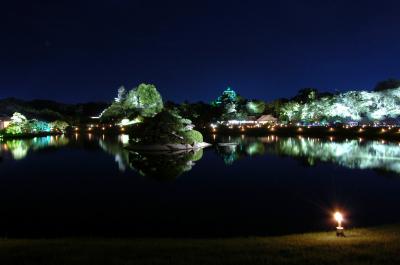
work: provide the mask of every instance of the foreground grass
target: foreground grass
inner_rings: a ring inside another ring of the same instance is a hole
[[[38,264],[43,265],[52,264],[56,265],[73,264],[97,265],[108,264],[174,264],[178,265],[203,264],[342,264],[400,264],[400,225],[366,229],[358,229],[347,231],[347,238],[336,238],[333,233],[314,233],[276,237],[263,237],[220,239],[40,239],[36,240],[8,239],[0,240],[0,264]]]

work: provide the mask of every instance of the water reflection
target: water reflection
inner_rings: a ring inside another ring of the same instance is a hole
[[[146,153],[130,152],[129,159],[131,168],[136,169],[141,175],[153,178],[157,180],[163,181],[168,180],[174,180],[183,173],[191,170],[195,163],[197,161],[201,159],[203,155],[203,149],[198,149],[200,150],[185,151],[170,153],[153,153],[155,152]]]
[[[217,144],[217,152],[223,159],[226,165],[230,165],[240,158],[268,153],[278,155],[286,155],[291,157],[300,158],[307,162],[308,165],[312,166],[318,161],[334,163],[347,168],[356,169],[371,169],[385,171],[400,174],[400,145],[392,142],[378,141],[366,141],[358,139],[341,141],[333,141],[333,139],[324,140],[315,138],[305,138],[301,137],[293,138],[279,138],[275,136],[252,138],[244,138],[240,137],[218,140],[222,142],[229,140],[229,144]]]
[[[203,155],[203,150],[172,152],[139,152],[129,151],[125,148],[129,143],[129,135],[123,134],[118,136],[117,142],[111,138],[107,139],[103,137],[99,139],[99,146],[106,152],[113,155],[120,171],[125,171],[128,169],[137,171],[140,175],[153,178],[159,180],[171,180],[175,179],[183,173],[190,171],[195,164],[194,162],[200,160]]]
[[[335,141],[331,139],[301,138],[279,138],[275,136],[258,137],[258,138],[240,136],[222,138],[212,134],[212,141],[214,141],[214,150],[223,160],[226,165],[230,165],[241,158],[264,155],[283,155],[301,159],[311,166],[319,161],[332,163],[352,169],[370,169],[400,174],[400,147],[398,143],[379,141],[368,141],[359,139],[340,141]],[[38,137],[30,139],[16,140],[6,140],[0,143],[0,153],[2,157],[9,157],[15,160],[20,160],[24,158],[32,151],[36,151],[51,147],[59,148],[67,146],[78,148],[99,148],[114,157],[120,171],[133,170],[143,175],[158,179],[173,179],[185,172],[190,171],[197,161],[203,157],[203,150],[189,152],[167,153],[141,153],[129,151],[125,148],[129,143],[129,135],[122,134],[117,137],[99,136],[90,134],[86,137],[75,135],[71,136],[72,141],[66,136],[58,136]]]
[[[129,143],[129,135],[122,135],[118,136],[118,141],[114,141],[111,139],[107,139],[107,141],[104,135],[97,141],[99,141],[99,145],[102,150],[114,156],[115,160],[115,161],[118,165],[119,170],[122,172],[126,170],[128,168],[130,168],[129,161],[129,151],[123,147]]]
[[[346,167],[354,169],[375,169],[393,172],[400,174],[400,146],[396,143],[387,143],[380,141],[370,141],[348,140],[340,142],[322,141],[318,139],[292,138],[288,138],[277,142],[275,151],[279,154],[283,154],[295,157],[302,157],[307,158],[308,164],[313,165],[317,161],[331,162]]]
[[[278,140],[278,138],[274,136],[261,137],[255,138],[249,137],[245,137],[244,138],[242,134],[240,137],[224,137],[218,140],[216,144],[216,150],[218,154],[222,157],[226,165],[231,165],[237,160],[241,158],[249,156],[262,155],[266,152],[267,144],[272,143]]]
[[[16,160],[20,160],[25,158],[28,154],[30,150],[35,151],[51,147],[61,147],[67,145],[69,141],[69,139],[63,135],[59,136],[37,137],[29,139],[22,139],[24,140],[19,139],[9,140],[3,141],[0,145],[0,153],[4,155],[11,154],[12,158]]]

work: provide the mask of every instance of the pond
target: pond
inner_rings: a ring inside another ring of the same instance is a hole
[[[0,237],[61,237],[65,236],[128,237],[216,237],[276,235],[321,230],[332,230],[335,226],[331,213],[337,208],[345,213],[345,227],[366,226],[400,222],[398,207],[400,200],[400,146],[398,142],[368,141],[361,139],[336,140],[331,138],[281,137],[273,136],[257,137],[221,137],[212,134],[207,140],[214,146],[195,152],[168,154],[146,154],[127,151],[124,147],[129,141],[129,135],[109,136],[98,136],[90,134],[78,134],[71,136],[52,136],[21,140],[8,140],[0,143],[0,198],[1,204]]]

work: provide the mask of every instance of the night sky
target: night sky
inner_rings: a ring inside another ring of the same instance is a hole
[[[15,1],[1,2],[0,16],[0,97],[14,97],[26,99],[43,98],[67,102],[112,101],[120,84],[130,89],[142,82],[155,84],[164,98],[180,102],[186,99],[190,101],[211,101],[229,85],[244,97],[270,100],[281,97],[291,97],[302,87],[314,87],[324,91],[343,91],[351,89],[372,89],[377,81],[391,77],[400,78],[400,24],[399,19],[400,1],[287,1],[155,1],[101,0],[61,1]]]

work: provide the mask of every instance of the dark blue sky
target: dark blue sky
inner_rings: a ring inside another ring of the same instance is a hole
[[[1,5],[0,18],[0,97],[43,98],[69,102],[80,102],[97,100],[110,101],[121,84],[131,88],[142,82],[155,83],[164,98],[180,102],[186,99],[193,101],[214,99],[228,85],[245,97],[269,100],[281,97],[291,97],[302,87],[315,87],[324,91],[359,89],[371,89],[377,81],[391,77],[400,77],[400,24],[399,19],[400,1],[294,1],[216,1],[130,1],[126,0],[92,1],[15,1]]]

